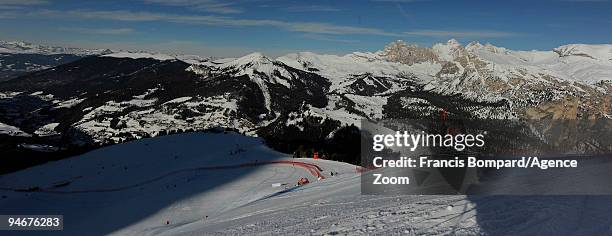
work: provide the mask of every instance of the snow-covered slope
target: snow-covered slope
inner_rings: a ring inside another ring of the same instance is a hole
[[[12,136],[29,136],[31,135],[25,132],[24,132],[18,128],[13,126],[1,123],[0,124],[0,134],[4,134]]]
[[[428,63],[419,64],[411,66],[399,63],[388,62],[381,56],[374,53],[354,53],[342,56],[330,55],[322,55],[306,52],[301,53],[289,54],[276,59],[294,68],[298,68],[318,73],[325,77],[330,79],[332,83],[331,87],[332,91],[340,87],[350,81],[353,75],[370,74],[374,76],[389,77],[395,77],[403,73],[422,72],[420,78],[427,80],[439,70],[439,66]]]
[[[585,57],[604,62],[608,62],[612,61],[612,44],[591,45],[585,44],[568,44],[570,45],[565,45],[554,49],[555,52],[559,54],[559,56],[563,57],[574,56]]]
[[[294,187],[299,178],[305,177],[314,182],[319,181],[310,168],[300,163],[313,163],[320,167],[324,176],[330,178],[329,172],[337,172],[341,175],[350,174],[356,167],[343,163],[289,158],[264,146],[261,139],[251,138],[232,133],[194,133],[190,134],[175,135],[137,141],[101,149],[76,157],[46,164],[10,174],[0,176],[0,214],[63,214],[66,223],[61,234],[76,234],[86,232],[90,234],[159,234],[182,225],[211,220],[221,214],[266,198]],[[54,204],[46,204],[50,200]]]
[[[321,55],[310,53],[290,54],[276,59],[290,66],[312,71],[330,79],[332,83],[330,101],[351,101],[357,105],[352,107],[361,111],[360,116],[372,119],[384,117],[382,105],[387,105],[395,100],[391,94],[407,90],[417,91],[421,89],[438,94],[453,96],[457,95],[472,102],[480,102],[502,105],[493,107],[467,108],[469,112],[480,118],[504,118],[533,117],[534,110],[542,111],[551,107],[558,107],[561,100],[579,98],[577,112],[569,112],[568,116],[609,116],[610,86],[612,75],[612,63],[607,58],[612,47],[608,45],[571,45],[563,46],[552,51],[516,51],[488,44],[483,45],[477,42],[473,42],[464,47],[455,40],[450,40],[446,43],[435,44],[431,49],[406,44],[400,41],[392,43],[383,50],[375,53],[355,53],[343,56]],[[344,95],[355,94],[371,96],[378,95],[384,100],[380,107],[372,104],[363,103],[363,99],[353,99]],[[331,111],[330,116],[345,108],[336,102],[331,102],[326,109]],[[428,110],[451,109],[446,105],[440,104]],[[397,105],[406,108],[415,105],[403,102]],[[382,113],[371,113],[377,109]],[[352,116],[344,112],[346,117]],[[363,80],[363,76],[369,79]]]
[[[247,76],[252,81],[257,84],[262,92],[266,109],[270,112],[272,111],[272,104],[270,92],[267,84],[279,84],[288,89],[290,86],[289,80],[295,78],[288,70],[284,68],[286,66],[271,60],[260,53],[252,53],[242,57],[227,61],[221,61],[219,65],[218,62],[210,62],[203,65],[213,66],[223,70],[230,70],[234,76]]]
[[[479,58],[501,67],[500,71],[512,68],[519,69],[523,69],[532,74],[542,73],[543,74],[549,74],[562,80],[569,81],[583,82],[591,84],[604,80],[610,81],[612,78],[612,45],[590,45],[578,44],[566,45],[556,48],[551,51],[514,51],[504,48],[497,47],[490,44],[482,45],[475,43],[467,46],[468,50],[478,56]]]
[[[520,197],[498,196],[481,197],[469,196],[380,195],[360,195],[360,177],[352,165],[325,160],[293,159],[264,147],[259,139],[232,134],[193,133],[141,140],[100,149],[80,156],[35,167],[0,177],[0,214],[64,214],[64,230],[52,233],[60,235],[88,234],[139,235],[181,235],[185,234],[252,235],[418,234],[437,235],[459,234],[463,235],[488,234],[605,235],[611,233],[612,215],[612,198],[605,196],[524,196]],[[320,167],[325,179],[318,180],[298,163],[313,164]],[[299,187],[293,187],[300,177],[307,177],[312,183]],[[516,187],[521,181],[508,181],[506,188]],[[295,161],[284,164],[271,161]]]

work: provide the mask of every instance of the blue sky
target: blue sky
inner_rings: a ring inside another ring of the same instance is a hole
[[[0,40],[22,40],[44,44],[93,48],[106,48],[130,50],[146,50],[170,53],[184,53],[218,57],[239,56],[256,50],[272,57],[298,51],[311,51],[321,53],[343,54],[355,51],[377,51],[393,40],[402,40],[424,46],[454,38],[463,43],[474,41],[487,42],[512,49],[529,50],[533,49],[546,50],[568,43],[612,43],[612,1],[602,0],[536,0],[496,1],[386,0],[320,1],[314,0],[295,1],[257,0],[110,0],[100,1],[0,0]]]

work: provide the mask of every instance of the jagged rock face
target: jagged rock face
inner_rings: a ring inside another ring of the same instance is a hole
[[[457,94],[467,99],[488,102],[508,101],[510,106],[508,111],[499,114],[495,113],[494,118],[522,118],[547,117],[547,112],[540,114],[536,111],[548,111],[564,100],[576,100],[574,112],[566,112],[562,117],[558,114],[551,117],[573,118],[583,118],[608,117],[611,115],[609,86],[612,76],[611,45],[569,45],[557,48],[551,52],[527,52],[513,51],[488,44],[484,45],[474,42],[465,47],[452,40],[445,44],[436,44],[431,49],[414,46],[407,47],[405,43],[398,42],[390,44],[382,54],[388,60],[411,65],[418,62],[431,61],[432,56],[426,55],[408,60],[400,60],[396,58],[415,57],[414,51],[423,51],[434,52],[441,68],[432,80],[425,86],[426,90],[448,95]],[[485,118],[491,116],[490,112]]]
[[[548,52],[528,52],[514,51],[487,44],[472,43],[464,47],[453,39],[445,44],[437,44],[428,49],[399,42],[392,43],[382,51],[373,53],[355,53],[343,56],[298,53],[272,59],[257,53],[234,59],[210,60],[194,60],[171,56],[126,53],[87,57],[74,62],[35,72],[0,83],[0,122],[26,133],[48,137],[59,136],[70,143],[112,143],[156,135],[178,130],[200,130],[222,126],[250,134],[279,138],[301,132],[312,134],[319,138],[330,138],[344,125],[359,125],[361,119],[407,118],[428,119],[437,117],[442,109],[456,117],[509,119],[514,118],[546,118],[565,119],[610,117],[612,83],[607,76],[612,67],[605,52],[607,47],[570,46]]]
[[[405,64],[410,65],[423,62],[436,62],[440,60],[431,48],[422,48],[415,45],[408,45],[402,41],[396,41],[386,46],[381,55],[389,61],[393,62],[397,62]]]

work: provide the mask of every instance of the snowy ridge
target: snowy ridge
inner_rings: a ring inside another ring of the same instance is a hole
[[[48,70],[54,77],[34,77],[32,81],[43,80],[34,87],[29,83],[5,86],[4,94],[27,91],[16,98],[33,98],[51,103],[53,109],[77,113],[78,117],[68,125],[54,117],[38,119],[14,109],[14,104],[4,104],[5,109],[12,111],[3,117],[9,125],[33,132],[49,124],[60,123],[59,128],[75,128],[95,143],[118,142],[152,136],[171,131],[228,127],[253,135],[270,125],[281,124],[302,129],[321,124],[305,124],[312,117],[326,122],[326,132],[347,125],[358,125],[360,119],[412,118],[417,119],[437,115],[439,110],[450,110],[451,114],[471,117],[500,119],[553,117],[570,119],[583,118],[611,117],[612,63],[603,60],[609,55],[610,45],[565,45],[553,51],[517,51],[484,43],[472,42],[465,46],[453,39],[427,48],[396,41],[376,52],[356,52],[342,56],[317,54],[309,52],[294,53],[272,59],[260,53],[252,53],[242,57],[213,60],[198,57],[139,52],[121,52],[80,60],[83,65]],[[79,77],[90,73],[85,68],[101,62],[110,64],[107,68],[124,70],[107,81],[126,81],[125,86],[108,82],[106,91],[98,91],[99,85],[91,86],[89,91],[76,92],[72,90],[55,93],[58,87],[44,87],[48,83],[53,83],[65,77],[74,78],[79,87],[107,77],[108,69],[101,70],[92,75],[93,80],[81,83]],[[24,127],[9,121],[30,118],[37,122],[32,127]],[[151,58],[163,62],[113,60],[111,58]],[[152,82],[151,75],[162,76]],[[109,97],[95,95],[102,93],[113,95]],[[32,107],[29,111],[36,111],[42,107]],[[16,99],[8,97],[0,101],[8,101]],[[126,63],[136,65],[123,67]]]
[[[176,57],[164,54],[156,54],[144,52],[118,52],[114,53],[103,55],[103,57],[127,58],[136,59],[144,58],[148,58],[162,61],[167,60],[174,60],[178,59]]]
[[[569,44],[571,45],[566,45],[556,48],[553,51],[557,52],[561,57],[574,56],[578,56],[591,58],[597,60],[604,62],[612,62],[612,44],[591,45],[581,44]]]
[[[178,131],[230,128],[251,136],[280,135],[273,138],[285,141],[284,131],[294,128],[305,133],[321,133],[322,140],[329,141],[345,125],[360,125],[360,119],[409,118],[435,118],[441,110],[449,111],[451,116],[500,119],[521,118],[554,119],[610,118],[612,86],[606,46],[574,46],[554,51],[516,51],[487,44],[474,43],[464,46],[453,40],[427,48],[398,43],[374,53],[354,53],[343,56],[297,53],[271,59],[259,53],[212,61],[206,59],[158,54],[121,52],[107,57],[91,57],[28,76],[24,80],[1,83],[0,102],[1,116],[0,133],[21,138],[35,134],[39,140],[59,135],[81,141],[74,131],[88,142],[105,144],[139,140],[107,147],[83,155],[22,170],[0,177],[0,214],[55,214],[58,207],[66,209],[65,218],[74,220],[61,233],[76,234],[97,228],[92,234],[163,235],[217,233],[241,235],[259,234],[424,234],[435,235],[458,234],[549,234],[604,235],[610,233],[610,198],[574,197],[546,198],[491,198],[467,196],[419,196],[405,197],[360,195],[360,177],[352,165],[323,160],[294,159],[265,147],[262,139],[229,133],[198,133],[158,136]],[[319,165],[324,178],[316,180],[309,171],[294,165],[261,164],[279,160]],[[63,148],[37,143],[18,146],[41,152],[52,152]],[[309,185],[293,188],[298,179],[307,176],[312,181]],[[508,188],[524,180],[508,181]],[[150,58],[164,61],[132,60],[138,58]],[[596,165],[591,171],[604,173]],[[573,173],[567,178],[580,177],[580,173]]]
[[[451,39],[444,44],[442,43],[433,44],[432,49],[441,60],[448,61],[452,61],[459,57],[466,55],[465,51],[462,46],[458,41],[454,39]]]
[[[550,51],[513,51],[488,44],[484,46],[476,46],[468,47],[468,50],[476,55],[480,58],[494,65],[508,66],[505,68],[517,70],[523,69],[533,74],[549,74],[562,80],[581,82],[592,84],[604,80],[610,80],[612,73],[612,45],[593,45],[575,44],[562,46]]]
[[[435,74],[439,69],[439,65],[428,63],[424,63],[410,66],[405,64],[389,62],[379,55],[375,53],[353,53],[342,56],[332,55],[323,55],[307,52],[289,54],[276,59],[294,68],[312,71],[330,79],[332,83],[331,89],[332,91],[341,87],[344,83],[351,82],[352,75],[370,74],[376,76],[380,76],[387,77],[391,76],[395,77],[404,73],[411,73],[409,72],[419,73],[424,80],[429,80],[428,76]]]
[[[204,62],[191,66],[188,70],[203,76],[207,76],[211,73],[211,68],[218,73],[228,73],[236,77],[245,76],[251,81],[258,85],[264,97],[264,107],[268,110],[268,114],[262,114],[262,118],[273,113],[271,92],[268,85],[280,85],[288,89],[291,89],[291,80],[300,80],[299,76],[290,70],[291,68],[283,63],[282,61],[270,59],[262,54],[255,52],[239,58],[224,59],[220,60]]]
[[[26,42],[20,41],[0,41],[0,53],[32,54],[54,55],[55,54],[69,54],[81,56],[102,55],[112,53],[112,51],[108,49],[91,49],[73,48],[69,48],[53,46],[48,46],[38,45]]]
[[[488,103],[506,103],[505,108],[498,107],[493,109],[471,108],[473,113],[482,118],[515,118],[524,116],[525,109],[579,94],[588,103],[600,103],[602,98],[606,101],[606,92],[610,87],[598,85],[612,79],[612,64],[583,57],[562,57],[554,51],[515,51],[489,44],[471,43],[465,47],[452,38],[449,42],[436,44],[431,48],[421,48],[415,45],[408,45],[400,41],[392,43],[382,51],[371,53],[354,53],[343,56],[321,55],[306,52],[289,54],[276,59],[292,67],[312,71],[329,79],[332,84],[329,105],[321,112],[328,111],[330,117],[344,116],[349,117],[356,115],[370,119],[379,119],[384,116],[382,107],[391,94],[401,91],[413,90],[422,85],[423,90],[450,96],[458,94],[467,99]],[[591,115],[609,116],[609,106],[579,107]],[[381,95],[383,104],[367,103],[349,94],[356,93],[368,96]],[[594,45],[590,51],[600,52],[610,50],[604,45]],[[403,103],[402,106],[417,109],[420,103]],[[354,106],[349,108],[342,104],[347,100],[354,102]],[[550,91],[544,97],[542,91]],[[447,109],[441,107],[426,110]],[[355,114],[355,108],[361,112]],[[355,121],[344,121],[349,124]]]
[[[290,87],[288,80],[293,77],[288,71],[280,66],[275,64],[275,62],[264,56],[260,53],[252,53],[231,61],[226,62],[220,65],[220,68],[229,69],[227,68],[237,69],[235,75],[240,76],[246,75],[261,88],[264,98],[265,106],[269,112],[272,112],[271,104],[272,104],[270,93],[266,83],[280,84],[286,87]],[[259,73],[267,75],[263,78]]]
[[[194,64],[204,62],[210,59],[195,55],[173,55],[140,51],[141,52],[122,51],[118,51],[107,49],[92,49],[74,48],[54,46],[39,45],[21,41],[0,41],[0,53],[17,54],[35,54],[46,55],[69,54],[83,57],[86,56],[103,56],[121,58],[130,58],[134,59],[143,58],[147,58],[159,60],[179,60]]]
[[[234,74],[238,76],[247,75],[257,83],[261,85],[265,82],[277,84],[280,84],[288,88],[290,86],[288,80],[296,77],[285,68],[285,65],[278,61],[272,60],[260,53],[256,52],[257,53],[252,53],[239,58],[215,61],[215,63],[221,62],[221,64],[213,64],[209,63],[206,65],[216,66],[223,69],[234,69],[238,70]],[[260,73],[266,74],[266,78],[262,78],[259,74]]]
[[[183,61],[190,64],[196,64],[205,62],[209,60],[208,58],[204,58],[200,56],[194,55],[172,55],[160,53],[144,52],[138,52],[122,51],[101,55],[104,57],[125,58],[136,59],[147,58],[161,61],[172,60],[178,60]]]

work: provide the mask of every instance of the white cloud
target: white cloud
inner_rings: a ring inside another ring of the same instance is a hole
[[[431,1],[429,0],[370,0],[373,2],[379,2],[396,3],[411,3],[416,2]]]
[[[389,32],[380,29],[363,27],[345,26],[325,23],[311,22],[290,22],[277,20],[263,19],[242,19],[231,17],[207,15],[181,15],[150,12],[118,11],[101,11],[79,10],[64,11],[46,10],[41,10],[22,14],[31,17],[64,18],[70,18],[123,21],[142,22],[155,21],[179,23],[192,24],[199,24],[219,26],[232,26],[236,27],[243,26],[247,27],[260,26],[264,26],[273,27],[290,31],[309,33],[343,35],[343,34],[366,35],[393,36],[398,37],[403,35],[397,33]]]
[[[0,3],[0,5],[10,5],[14,6],[23,5],[36,5],[45,4],[49,2],[45,0],[1,0]]]
[[[6,11],[7,12],[0,11],[0,19],[6,19],[15,18],[19,15],[14,12],[10,12]]]
[[[48,10],[37,10],[39,11],[25,12],[17,16],[52,18],[61,18],[122,21],[135,22],[167,22],[187,24],[197,24],[218,26],[241,27],[272,27],[284,30],[309,34],[332,35],[370,35],[394,37],[408,37],[412,36],[450,38],[463,38],[467,37],[476,38],[494,38],[520,36],[520,34],[510,32],[496,31],[452,31],[428,29],[409,31],[401,33],[387,31],[382,29],[365,27],[349,26],[317,22],[291,22],[278,20],[264,19],[243,19],[225,16],[205,15],[183,15],[141,11],[127,11],[123,10],[113,11],[77,10],[64,11]]]
[[[12,10],[21,9],[22,7],[22,6],[6,5],[0,5],[0,10]]]
[[[323,41],[333,42],[342,43],[355,43],[360,42],[357,40],[343,39],[328,37],[322,35],[314,34],[307,34],[303,35],[303,38],[316,40]]]
[[[610,2],[610,0],[562,0],[565,2],[574,2],[578,3],[582,2],[583,3],[587,3],[592,2],[590,3],[595,3]]]
[[[318,23],[296,22],[281,22],[278,27],[286,29],[292,31],[322,34],[329,34],[344,35],[348,34],[363,35],[393,36],[401,36],[400,34],[389,32],[379,29],[374,28],[358,27],[337,25],[325,23]]]
[[[284,7],[283,9],[290,12],[334,12],[341,11],[340,9],[332,6],[322,5],[298,5],[294,6]]]
[[[519,34],[510,32],[496,31],[455,31],[433,30],[417,30],[413,31],[404,32],[405,35],[410,36],[421,36],[430,37],[453,38],[464,38],[468,37],[475,38],[493,38],[506,37],[519,36]]]
[[[0,10],[15,10],[22,9],[28,6],[45,4],[49,3],[45,0],[0,0]],[[0,12],[0,18],[15,18],[13,17],[6,17],[7,14],[11,14],[12,13]]]
[[[216,13],[239,13],[244,11],[234,5],[236,4],[229,1],[207,0],[144,0],[145,2],[170,6],[188,7],[193,9]]]
[[[125,34],[132,33],[135,31],[131,28],[92,28],[72,27],[61,27],[60,30],[88,34],[105,34],[112,35]]]

